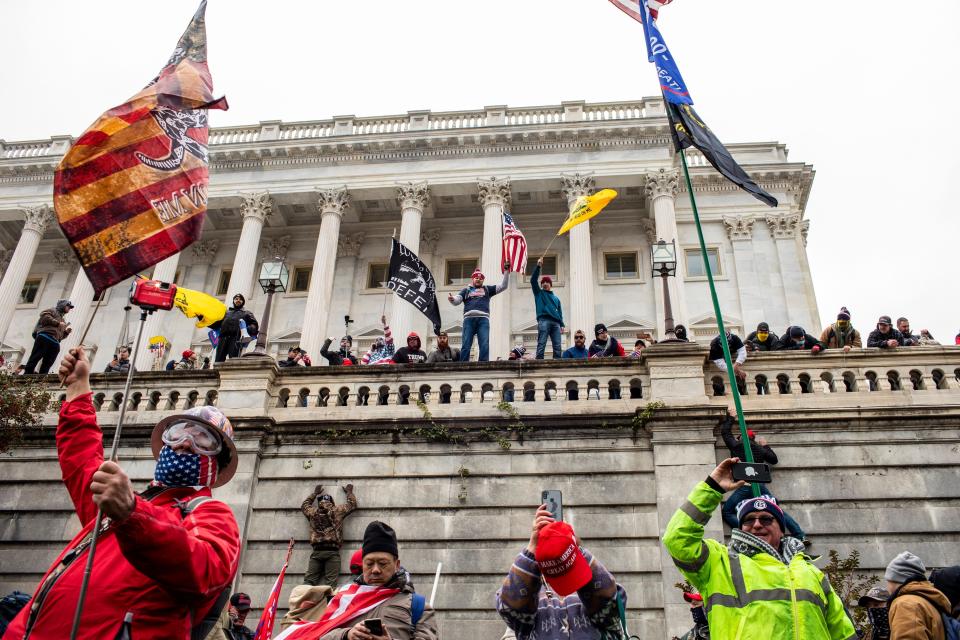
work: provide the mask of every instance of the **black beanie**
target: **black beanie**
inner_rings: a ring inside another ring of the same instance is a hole
[[[399,557],[399,553],[396,534],[393,528],[383,522],[377,521],[373,521],[367,527],[364,533],[362,544],[362,553],[364,557],[371,553],[378,552],[385,552],[389,553],[395,557]]]
[[[234,294],[233,298],[235,298],[239,297],[242,301],[240,306],[242,307],[245,306],[245,295],[244,297],[241,293],[238,293]]]
[[[597,323],[594,328],[595,336],[598,335],[602,331],[606,331],[607,327],[602,323]]]

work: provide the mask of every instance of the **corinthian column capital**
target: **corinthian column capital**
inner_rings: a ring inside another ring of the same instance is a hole
[[[511,184],[509,178],[505,179],[497,179],[491,176],[490,180],[478,180],[479,201],[483,207],[492,204],[499,204],[505,207],[511,202]]]
[[[333,213],[341,217],[345,210],[350,204],[350,196],[345,185],[343,187],[337,188],[322,188],[317,190],[318,202],[318,209],[321,214]]]
[[[431,195],[427,183],[424,181],[398,184],[396,189],[397,195],[397,200],[401,209],[414,208],[423,211],[430,203]]]
[[[341,234],[338,238],[337,257],[355,257],[358,255],[365,238],[365,232],[357,232],[350,234]]]
[[[272,212],[272,202],[268,192],[261,192],[257,193],[241,193],[240,196],[242,200],[241,209],[241,213],[243,218],[253,217],[263,222]]]
[[[723,220],[728,236],[732,240],[752,240],[753,226],[756,220],[755,216],[749,215],[736,215],[734,216],[723,216]]]
[[[674,199],[677,194],[679,187],[679,171],[675,169],[664,169],[662,168],[657,171],[646,174],[647,178],[645,189],[648,198],[653,199],[664,196],[668,196]]]
[[[35,231],[42,236],[55,218],[54,213],[50,206],[46,204],[24,207],[22,210],[25,220],[24,229]]]
[[[577,173],[570,175],[561,175],[562,186],[562,190],[569,204],[578,197],[589,195],[595,187],[595,181],[591,174],[584,175]]]
[[[787,213],[783,214],[768,214],[765,219],[775,239],[790,238],[796,237],[801,223],[801,214],[797,213]]]

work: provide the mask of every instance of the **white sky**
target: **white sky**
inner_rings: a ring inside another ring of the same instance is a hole
[[[831,322],[842,304],[849,307],[865,341],[879,314],[910,317],[913,329],[929,328],[939,341],[951,344],[960,327],[957,256],[960,231],[953,187],[960,174],[955,123],[960,65],[960,4],[957,0],[801,2],[761,0],[677,0],[661,12],[660,25],[701,114],[724,142],[779,141],[788,144],[791,160],[813,164],[817,173],[806,215],[811,221],[808,250],[823,321]],[[217,92],[228,95],[231,111],[210,113],[213,126],[330,118],[333,114],[388,115],[419,109],[454,110],[501,104],[520,106],[559,104],[562,100],[615,101],[659,94],[653,68],[645,60],[641,27],[604,0],[489,0],[485,2],[352,0],[210,0],[207,14],[210,64]],[[0,0],[1,59],[0,139],[11,141],[81,133],[101,112],[131,96],[161,68],[196,7],[196,0],[30,0]]]

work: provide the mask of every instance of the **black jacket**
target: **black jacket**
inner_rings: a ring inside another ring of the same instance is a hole
[[[732,457],[737,457],[742,461],[746,461],[743,443],[738,439],[733,436],[732,431],[736,419],[728,415],[721,419],[720,424],[721,437],[729,450]],[[752,437],[750,440],[752,454],[755,462],[764,462],[774,466],[778,463],[778,457],[770,446],[760,446]]]
[[[817,338],[808,333],[804,332],[804,342],[801,344],[795,343],[790,336],[790,330],[794,327],[790,326],[776,344],[775,350],[809,350],[818,345],[823,349],[824,347]]]
[[[746,341],[748,342],[752,342],[758,351],[774,351],[779,340],[779,338],[775,333],[769,332],[768,336],[766,341],[762,342],[757,338],[757,332],[755,331],[748,335]]]
[[[724,359],[722,346],[719,334],[711,342],[709,346],[709,353],[708,358],[712,360]],[[735,361],[737,353],[745,346],[740,337],[731,333],[728,341],[728,345],[732,359]]]
[[[892,339],[897,341],[899,346],[904,346],[905,344],[903,335],[897,330],[891,327],[889,332],[885,334],[881,334],[878,329],[874,329],[869,335],[867,343],[867,347],[889,348],[885,342]]]
[[[419,349],[411,349],[408,347],[402,347],[396,351],[393,357],[393,361],[398,364],[405,363],[412,363],[416,364],[425,363],[428,355],[423,351]]]
[[[234,307],[230,307],[226,312],[224,317],[219,323],[218,329],[220,336],[227,337],[238,337],[240,334],[240,321],[243,320],[246,324],[247,331],[252,338],[258,334],[258,324],[254,314],[243,307],[238,308]]]
[[[340,349],[334,352],[329,350],[332,340],[328,338],[323,344],[320,351],[320,355],[329,361],[330,365],[343,365],[345,360],[354,365],[358,364],[358,358],[348,350]]]

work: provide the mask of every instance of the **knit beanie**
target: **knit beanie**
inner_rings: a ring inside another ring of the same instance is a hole
[[[786,533],[786,529],[783,511],[776,503],[776,499],[769,495],[765,494],[755,498],[754,497],[741,501],[737,506],[737,515],[738,523],[742,526],[744,520],[749,514],[757,512],[766,512],[773,516],[779,524],[782,532]]]
[[[245,296],[239,293],[237,293],[232,297],[235,298],[239,298],[241,299],[241,303],[240,307],[243,307],[245,304]]]
[[[848,321],[851,319],[851,315],[849,311],[846,307],[842,307],[840,311],[837,316],[837,320],[844,320]]]
[[[960,565],[953,566],[934,570],[930,575],[930,582],[947,597],[954,609],[960,606]]]
[[[594,330],[595,336],[598,336],[601,331],[606,331],[607,327],[602,323],[599,323],[595,325]]]
[[[903,551],[894,558],[887,566],[884,576],[887,581],[898,583],[904,583],[917,578],[924,579],[926,571],[924,564],[920,558],[908,551]]]
[[[387,552],[395,557],[399,557],[398,545],[395,530],[388,525],[379,521],[373,521],[367,527],[364,533],[362,544],[362,553],[364,557],[371,553],[378,552]]]

